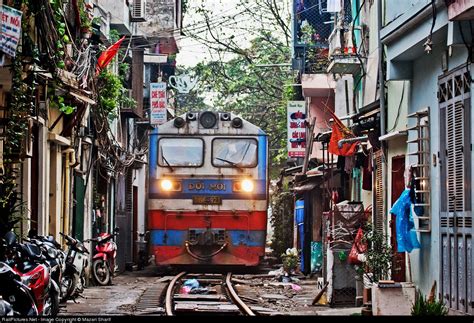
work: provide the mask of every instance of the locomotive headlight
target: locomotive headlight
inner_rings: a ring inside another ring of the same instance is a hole
[[[161,189],[165,191],[181,191],[182,189],[181,182],[179,181],[174,181],[167,179],[162,179],[160,183]]]
[[[173,183],[169,180],[166,179],[161,181],[161,188],[166,191],[170,191],[173,187]]]
[[[252,192],[254,189],[254,185],[253,181],[246,179],[241,182],[241,184],[242,190],[246,192]]]

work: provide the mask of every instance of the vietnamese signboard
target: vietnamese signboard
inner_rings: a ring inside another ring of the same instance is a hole
[[[159,82],[157,83],[150,83],[150,124],[155,125],[164,124],[167,120],[167,107],[166,86],[166,82]]]
[[[289,101],[287,108],[287,120],[288,142],[288,156],[291,158],[300,158],[305,156],[306,142],[306,122],[305,124],[306,114],[305,101]]]
[[[1,5],[2,17],[2,22],[0,40],[0,50],[6,54],[15,58],[16,54],[16,50],[21,36],[21,22],[22,12],[20,11],[5,5]]]

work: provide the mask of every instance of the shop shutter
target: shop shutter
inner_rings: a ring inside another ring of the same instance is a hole
[[[464,65],[444,75],[439,78],[438,96],[440,113],[440,172],[441,186],[439,239],[440,243],[440,297],[450,309],[474,315],[474,307],[473,274],[474,263],[472,245],[472,230],[471,194],[471,157],[472,151],[470,118],[471,120],[471,86],[470,73]]]

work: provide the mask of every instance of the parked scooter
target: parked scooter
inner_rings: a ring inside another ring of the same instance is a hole
[[[88,256],[89,252],[85,246],[78,240],[66,234],[59,232],[65,238],[68,248],[65,266],[65,269],[61,283],[61,294],[62,292],[61,302],[65,302],[68,299],[74,299],[82,293],[86,284],[85,270],[88,265]]]
[[[57,315],[59,311],[59,287],[54,280],[51,279],[51,269],[46,261],[45,257],[42,253],[40,247],[32,243],[17,244],[15,232],[9,231],[5,238],[8,250],[11,251],[11,256],[8,261],[11,265],[13,270],[21,279],[21,281],[31,289],[36,305],[39,314],[48,316],[53,315]]]
[[[2,298],[2,304],[0,306],[4,309],[0,310],[0,316],[3,315],[10,315],[10,307],[11,307],[15,315],[28,316],[38,316],[38,311],[32,290],[23,283],[19,275],[8,265],[4,262],[0,262],[0,294]],[[1,313],[2,310],[5,311],[5,314]]]
[[[6,301],[0,295],[0,317],[11,316],[15,315],[13,308],[10,303]]]
[[[63,273],[65,270],[65,262],[66,258],[65,254],[62,250],[60,244],[55,240],[53,236],[44,236],[30,235],[30,238],[25,240],[36,245],[40,248],[45,258],[45,261],[49,266],[51,270],[51,278],[59,289],[59,298],[62,299],[61,287],[60,289]],[[58,309],[53,309],[53,312],[59,311],[59,307]]]
[[[103,233],[99,234],[99,237],[90,239],[84,241],[93,241],[97,242],[95,255],[93,256],[92,267],[92,273],[95,280],[97,284],[104,286],[112,283],[112,278],[115,272],[115,261],[117,250],[117,245],[113,240],[114,236],[118,236],[119,229],[120,228],[116,227],[113,234],[107,233]]]

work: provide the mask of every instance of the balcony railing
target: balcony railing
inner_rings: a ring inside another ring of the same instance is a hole
[[[293,68],[308,74],[320,73],[324,73],[328,62],[327,58],[328,40],[331,30],[331,14],[326,12],[325,1],[315,0],[294,0],[293,5],[294,18],[293,22],[294,60]]]
[[[329,51],[328,55],[330,62],[327,71],[328,73],[349,74],[354,74],[358,72],[360,68],[360,60],[357,54],[357,48],[353,36],[352,24],[346,27],[342,26],[336,26],[329,37]]]

